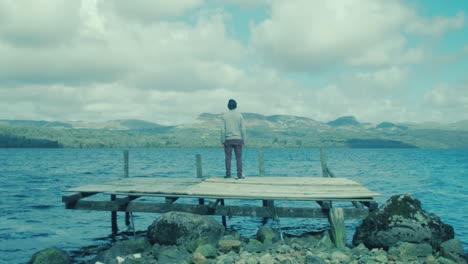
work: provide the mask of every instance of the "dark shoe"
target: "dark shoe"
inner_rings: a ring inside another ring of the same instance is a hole
[[[243,176],[238,176],[237,179],[245,179],[245,177]]]
[[[227,178],[231,178],[231,176],[224,176],[224,178],[229,179]]]

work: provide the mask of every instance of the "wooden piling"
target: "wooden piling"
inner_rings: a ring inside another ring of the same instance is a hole
[[[224,215],[222,215],[222,223],[225,228],[227,228],[226,216]],[[225,202],[224,204],[224,199],[220,199],[221,206],[223,206],[224,208]]]
[[[128,150],[124,150],[124,178],[128,178],[129,176],[129,152]],[[131,222],[130,221],[130,214],[129,212],[125,212],[125,223],[127,227],[130,226]]]
[[[201,178],[203,177],[202,168],[202,158],[201,154],[196,154],[196,172],[197,178]]]
[[[112,211],[111,214],[111,222],[112,232],[112,236],[116,236],[118,232],[117,215],[117,211]],[[116,199],[116,195],[111,195],[111,201],[115,201]]]
[[[263,149],[259,149],[258,154],[259,171],[259,176],[265,176],[265,171],[264,160],[264,156]]]
[[[124,178],[128,178],[129,176],[129,152],[128,150],[124,150]]]
[[[344,222],[344,213],[343,208],[331,208],[329,212],[329,219],[331,236],[334,243],[336,247],[341,249],[346,247],[346,230]]]
[[[196,172],[197,178],[203,178],[202,165],[202,158],[201,154],[196,154]],[[199,203],[200,205],[204,205],[205,203],[205,199],[203,198],[199,198]]]
[[[320,157],[322,172],[322,176],[325,177],[329,177],[330,175],[328,174],[328,170],[326,162],[325,152],[324,152],[323,148],[320,148]]]

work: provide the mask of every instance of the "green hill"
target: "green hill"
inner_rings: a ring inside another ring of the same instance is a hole
[[[468,120],[445,125],[412,124],[405,125],[383,122],[376,126],[365,123],[361,123],[353,117],[343,117],[328,123],[319,122],[309,118],[289,115],[278,115],[268,116],[252,113],[244,113],[248,137],[247,146],[252,147],[355,147],[370,148],[374,147],[423,148],[468,148]],[[0,147],[72,147],[76,148],[97,147],[220,147],[219,134],[220,114],[203,113],[194,122],[175,126],[165,126],[141,120],[117,120],[102,122],[87,122],[83,121],[63,122],[32,121],[24,120],[0,120]]]

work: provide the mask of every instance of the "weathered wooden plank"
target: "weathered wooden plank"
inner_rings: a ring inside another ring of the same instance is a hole
[[[62,202],[67,203],[65,204],[75,202],[80,199],[83,198],[91,196],[97,194],[96,192],[83,192],[81,193],[76,193],[67,195],[63,195],[62,198]]]
[[[308,185],[306,184],[315,185],[361,185],[356,182],[346,178],[327,178],[304,176],[299,177],[295,177],[267,176],[262,177],[246,177],[244,180],[228,179],[221,177],[212,177],[208,178],[203,182],[228,182],[236,184],[249,184],[272,185],[282,185],[286,184],[293,185]]]
[[[320,208],[308,208],[286,207],[271,207],[249,206],[235,206],[219,205],[214,208],[214,210],[208,205],[186,204],[145,203],[143,202],[130,202],[126,208],[121,208],[116,202],[108,201],[78,201],[74,209],[90,210],[109,211],[115,210],[119,211],[136,212],[142,212],[163,213],[173,211],[185,212],[209,215],[207,214],[226,216],[240,216],[263,217],[283,217],[318,218],[328,218],[328,213]],[[365,218],[368,214],[368,209],[342,208],[347,218]]]
[[[82,186],[68,189],[63,191],[68,192],[106,192],[110,190],[115,190],[143,186],[148,186],[157,189],[163,189],[172,186],[175,188],[179,188],[182,186],[190,186],[198,183],[204,180],[201,179],[191,178],[151,178],[135,177],[133,178],[126,178],[110,182],[106,182],[99,184],[95,184]]]
[[[188,191],[192,193],[195,192],[202,193],[206,192],[209,193],[215,190],[219,190],[223,187],[223,191],[248,193],[253,192],[258,192],[260,191],[266,193],[270,192],[279,193],[325,193],[335,192],[339,193],[348,192],[359,192],[364,194],[368,193],[372,193],[367,189],[361,186],[352,187],[332,186],[287,186],[289,185],[281,186],[264,186],[260,187],[255,185],[239,185],[229,186],[225,184],[204,184],[202,183],[188,188]]]
[[[273,200],[296,201],[315,201],[319,200],[342,201],[349,201],[368,202],[372,202],[375,200],[371,197],[334,197],[330,196],[326,197],[325,195],[321,196],[310,196],[306,197],[302,196],[288,196],[262,195],[254,196],[250,194],[245,196],[239,195],[233,195],[229,196],[225,195],[210,195],[206,194],[202,195],[196,194],[190,195],[186,195],[163,193],[124,193],[120,192],[116,194],[123,195],[135,195],[153,197],[168,197],[191,198],[198,198],[202,197],[206,199],[222,199],[249,200],[257,200],[268,199]]]
[[[84,198],[97,194],[96,192],[84,192],[82,193],[75,193],[70,195],[66,195],[62,196],[62,202],[66,203],[65,204],[65,208],[68,209],[69,209],[75,206],[76,202],[81,199]]]
[[[330,210],[328,209],[332,208],[332,202],[330,201],[316,201],[321,207],[321,208],[325,210]]]
[[[381,195],[380,194],[369,190],[363,186],[353,181],[343,178],[293,177],[251,177],[241,180],[233,180],[221,178],[209,178],[205,180],[193,178],[127,178],[113,182],[96,185],[90,185],[66,190],[69,191],[78,191],[82,193],[91,192],[99,192],[114,195],[131,195],[165,197],[231,199],[259,199],[282,200],[343,200],[367,202],[373,202],[373,197]]]

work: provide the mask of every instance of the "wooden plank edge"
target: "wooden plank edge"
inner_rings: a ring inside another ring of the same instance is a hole
[[[62,195],[62,202],[64,202],[67,209],[71,209],[69,208],[75,206],[76,202],[81,199],[84,198],[97,194],[99,192],[82,192],[78,193],[75,193],[66,195]]]
[[[147,193],[137,192],[133,193],[123,192],[106,192],[106,194],[125,195],[147,196],[150,197],[167,197],[190,198],[194,198],[217,199],[224,199],[247,200],[270,200],[293,201],[318,201],[323,200],[351,202],[351,201],[364,202],[370,202],[374,201],[373,196],[370,195],[365,197],[315,197],[311,198],[305,197],[296,197],[274,196],[267,196],[269,197],[261,196],[242,196],[230,195],[226,196],[216,195],[192,194],[183,194],[177,193],[173,194],[167,193]],[[381,196],[380,195],[375,196]]]
[[[274,218],[274,217],[326,218],[328,217],[328,212],[318,208],[277,207],[243,206],[234,206],[218,205],[214,208],[209,205],[185,204],[148,203],[140,202],[131,202],[124,208],[114,201],[78,201],[76,205],[73,209],[84,210],[111,211],[139,212],[158,213],[164,213],[172,211],[176,211],[206,215],[237,216],[264,217]],[[369,213],[369,209],[347,208],[342,208],[346,218],[357,218],[361,219],[366,217]]]

